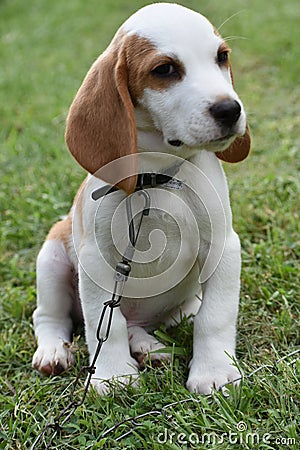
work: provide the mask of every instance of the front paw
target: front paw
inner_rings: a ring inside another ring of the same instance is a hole
[[[107,395],[112,390],[115,385],[129,385],[137,386],[138,384],[137,380],[138,378],[137,362],[132,358],[129,360],[121,364],[117,361],[114,361],[115,365],[114,368],[107,365],[104,362],[102,366],[96,368],[96,372],[91,379],[91,384],[100,396]]]
[[[211,361],[207,364],[196,364],[196,362],[192,362],[190,372],[186,386],[190,392],[206,395],[213,393],[213,391],[222,389],[222,393],[226,393],[226,384],[229,383],[234,384],[235,386],[239,385],[241,378],[241,374],[228,358],[226,361]]]
[[[33,357],[32,363],[33,367],[39,371],[43,374],[48,376],[53,375],[58,375],[69,368],[70,366],[74,364],[74,356],[71,350],[71,344],[62,340],[55,340],[57,341],[50,342],[46,345],[39,345]]]

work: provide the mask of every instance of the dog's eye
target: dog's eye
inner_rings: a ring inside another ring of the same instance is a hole
[[[165,78],[177,76],[179,74],[178,73],[174,65],[167,63],[166,64],[162,64],[153,69],[151,72],[154,76],[161,78]]]
[[[223,65],[227,65],[229,57],[229,52],[227,51],[219,51],[217,57],[217,61],[220,66]]]

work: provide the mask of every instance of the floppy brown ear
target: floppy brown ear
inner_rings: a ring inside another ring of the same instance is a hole
[[[222,160],[227,162],[234,163],[239,162],[245,159],[248,155],[250,151],[251,146],[251,142],[250,131],[247,123],[246,129],[246,133],[242,136],[237,137],[231,145],[227,149],[222,152],[216,152],[217,157]]]
[[[133,106],[127,84],[127,71],[123,37],[118,35],[104,54],[100,56],[90,69],[85,78],[70,108],[67,120],[66,133],[65,137],[69,150],[82,167],[93,174],[110,162],[124,156],[136,154],[137,148],[136,126]],[[128,174],[136,174],[136,157],[125,159],[130,161],[130,168],[122,167],[120,174],[120,164],[117,164],[118,171],[111,170],[105,171],[105,168],[99,172],[102,179],[111,184],[116,184],[127,193],[133,192],[136,184],[136,175],[128,177]]]

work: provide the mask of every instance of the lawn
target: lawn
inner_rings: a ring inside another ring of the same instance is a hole
[[[243,266],[237,349],[240,366],[245,375],[242,386],[225,399],[219,392],[210,397],[193,396],[184,387],[191,350],[192,328],[187,322],[170,331],[159,330],[166,343],[188,351],[175,353],[171,367],[141,372],[139,390],[117,386],[109,396],[102,398],[91,392],[54,442],[53,449],[150,449],[248,449],[253,448],[270,449],[299,448],[299,353],[294,353],[299,347],[299,195],[300,53],[299,0],[235,0],[219,1],[184,0],[182,4],[202,12],[218,27],[223,23],[221,30],[224,37],[230,37],[236,87],[246,107],[253,137],[251,156],[242,164],[225,167],[230,185],[235,228],[241,237]],[[29,449],[45,424],[65,406],[79,366],[88,360],[83,338],[77,337],[77,366],[61,377],[43,378],[30,367],[35,344],[31,315],[35,307],[35,257],[50,226],[68,211],[75,193],[85,174],[68,153],[64,141],[64,126],[68,107],[91,63],[108,44],[118,26],[135,10],[148,2],[119,0],[73,0],[69,2],[41,0],[1,0],[0,5],[0,118],[0,167],[1,173],[0,208],[0,449]],[[140,415],[144,416],[115,427],[120,421]]]

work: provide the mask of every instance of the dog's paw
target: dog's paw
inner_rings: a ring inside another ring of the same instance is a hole
[[[130,385],[134,387],[138,387],[138,373],[129,374],[121,376],[114,376],[109,379],[91,378],[91,384],[96,391],[100,396],[107,395],[112,391],[115,386],[119,386]]]
[[[107,367],[101,367],[97,368],[95,373],[92,377],[91,384],[96,391],[100,395],[106,395],[117,385],[131,385],[137,387],[138,385],[138,375],[137,364],[135,360],[131,358],[131,360],[120,365],[116,369],[111,370]],[[118,363],[116,360],[116,364]]]
[[[190,392],[198,393],[199,394],[208,395],[212,393],[216,390],[221,390],[226,396],[227,394],[226,384],[230,383],[236,386],[239,385],[241,379],[241,375],[237,368],[227,362],[220,365],[210,365],[210,367],[206,367],[202,364],[198,369],[192,364],[189,376],[186,384],[187,388]]]
[[[67,342],[61,340],[57,340],[46,345],[39,345],[33,357],[32,363],[33,367],[43,374],[48,376],[53,375],[58,375],[69,368],[70,366],[74,364],[74,356],[71,350],[71,344]]]
[[[144,369],[147,363],[150,363],[151,367],[155,368],[160,367],[165,363],[170,363],[171,359],[171,353],[159,352],[165,348],[162,344],[158,343],[152,347],[148,350],[143,346],[137,351],[132,353],[133,356],[139,364],[139,369]]]
[[[138,363],[140,368],[144,368],[146,363],[150,360],[151,366],[155,368],[161,366],[163,362],[171,362],[171,354],[159,350],[164,350],[166,347],[157,340],[154,336],[150,335],[144,330],[138,327],[134,327],[134,330],[130,329],[129,334],[129,340],[131,353]]]

